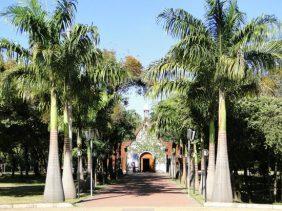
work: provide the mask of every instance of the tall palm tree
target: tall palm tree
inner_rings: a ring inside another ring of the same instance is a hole
[[[98,42],[99,37],[97,32],[97,28],[93,26],[88,26],[79,24],[75,24],[67,33],[63,35],[63,41],[61,45],[61,51],[60,55],[61,65],[61,70],[65,72],[63,82],[63,100],[62,98],[64,109],[63,107],[64,121],[64,157],[63,174],[62,178],[65,197],[68,198],[75,198],[76,194],[74,182],[72,174],[72,157],[71,146],[69,136],[72,131],[73,130],[69,131],[71,111],[69,108],[72,104],[75,95],[78,95],[82,93],[81,90],[77,91],[77,86],[74,85],[81,83],[80,79],[82,74],[85,70],[89,71],[89,67],[94,68],[97,64],[100,52],[97,50],[96,45]],[[88,89],[91,87],[83,87]]]
[[[212,201],[225,202],[232,202],[232,196],[229,167],[227,148],[226,125],[226,98],[232,91],[229,84],[239,84],[244,82],[247,78],[260,75],[263,70],[274,67],[277,60],[281,60],[281,40],[272,40],[268,37],[269,31],[278,21],[272,16],[262,16],[257,18],[246,24],[245,21],[245,16],[239,9],[236,1],[206,0],[207,7],[205,22],[194,17],[187,12],[181,9],[167,9],[159,15],[159,21],[163,21],[164,29],[173,36],[179,38],[180,40],[160,63],[154,74],[157,77],[162,77],[166,78],[177,75],[187,76],[187,72],[193,72],[196,74],[202,71],[202,64],[208,63],[210,70],[214,70],[214,82],[217,88],[219,100],[218,109],[219,114],[218,119],[218,151],[216,161],[215,179],[213,188]]]
[[[71,89],[69,95],[72,99],[72,103],[74,112],[74,124],[77,129],[77,145],[80,150],[82,146],[82,130],[95,129],[101,123],[96,120],[98,112],[103,108],[102,103],[103,105],[104,96],[118,96],[118,87],[122,87],[123,84],[128,83],[129,79],[129,72],[124,68],[120,62],[116,61],[115,57],[110,53],[106,51],[100,52],[99,49],[92,48],[88,57],[85,57],[84,65],[80,72],[79,80],[71,80]],[[82,160],[81,158],[77,168],[79,173],[78,178],[84,181],[84,176],[82,173]],[[93,44],[98,43],[98,34],[92,34],[92,37],[97,39],[89,42]],[[88,163],[91,163],[91,156],[88,152],[87,160],[88,158]],[[88,173],[91,171],[92,165],[89,165]],[[78,52],[78,56],[83,55],[83,52]],[[86,49],[86,43],[83,44],[83,49]],[[87,142],[87,153],[90,146]],[[90,179],[90,174],[88,174],[86,179]],[[77,39],[81,41],[81,38]],[[89,31],[88,34],[91,34]]]
[[[50,93],[50,143],[48,163],[46,181],[44,193],[44,199],[48,202],[59,202],[64,201],[64,196],[60,171],[58,151],[58,124],[57,119],[58,115],[57,110],[57,93],[58,81],[62,76],[60,71],[59,48],[62,34],[71,23],[76,9],[75,0],[59,0],[52,16],[49,16],[47,12],[43,10],[40,4],[37,0],[32,0],[20,5],[13,5],[7,8],[1,15],[7,17],[10,21],[20,32],[26,32],[29,36],[29,42],[32,55],[32,60],[34,73],[40,78],[44,78],[48,82]]]
[[[213,71],[207,71],[209,68],[208,64],[203,63],[202,66],[203,71],[197,73],[197,76],[192,76],[187,79],[180,76],[171,76],[171,81],[167,77],[158,79],[154,82],[149,90],[156,97],[162,94],[177,93],[181,94],[183,99],[187,99],[187,102],[182,102],[181,104],[194,109],[192,110],[196,111],[195,115],[189,114],[196,121],[198,126],[202,131],[207,124],[209,128],[209,161],[208,165],[207,188],[207,196],[210,201],[212,191],[213,181],[215,169],[215,130],[214,125],[215,117],[215,104],[217,103],[215,85],[213,81],[214,73]],[[154,75],[156,71],[156,66],[152,66],[149,72],[147,73],[150,80],[155,79]],[[202,114],[202,118],[198,118],[200,113]],[[187,180],[190,180],[188,174],[187,176]],[[202,176],[201,179],[202,182]]]

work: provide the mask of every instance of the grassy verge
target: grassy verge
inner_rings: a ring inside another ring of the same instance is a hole
[[[195,194],[192,188],[191,191],[190,189],[189,194],[188,193],[186,189],[185,190],[185,185],[180,183],[179,179],[173,179],[171,180],[179,186],[179,187],[184,188],[185,191],[188,195],[194,199],[199,203],[203,205],[204,203],[204,197],[202,195],[197,192],[199,191],[195,191]],[[265,203],[261,202],[248,202],[238,201],[234,200],[233,203],[246,203],[250,204],[254,203],[269,204],[278,205],[282,205],[282,202],[277,202],[271,203],[263,202]]]
[[[189,191],[189,194],[188,192],[185,188],[185,185],[181,183],[180,183],[179,179],[172,179],[172,181],[182,188],[183,188],[183,189],[188,196],[196,200],[196,201],[202,205],[204,204],[204,198],[200,193],[199,195],[198,191],[195,191],[195,194],[194,192],[191,188]]]
[[[42,194],[44,190],[44,178],[42,177],[28,176],[24,176],[16,175],[13,177],[10,175],[6,175],[1,177],[0,178],[0,204],[9,204],[30,203],[37,203],[42,202],[43,198]]]
[[[8,175],[0,177],[0,204],[22,204],[41,203],[43,202],[43,198],[44,186],[45,178],[40,176],[40,178],[32,176],[21,176],[17,175],[13,177]],[[74,204],[86,199],[90,196],[90,193],[81,193],[79,198],[66,200],[66,202]],[[96,187],[94,194],[98,191],[104,188],[107,185],[100,185]]]

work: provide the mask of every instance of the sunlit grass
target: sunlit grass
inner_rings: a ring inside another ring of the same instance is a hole
[[[191,187],[188,194],[188,192],[185,188],[185,184],[181,183],[180,183],[179,179],[173,179],[172,181],[176,183],[176,184],[182,188],[183,188],[183,192],[184,190],[186,194],[190,197],[196,200],[198,203],[203,204],[204,202],[204,197],[200,194],[199,194],[197,190],[194,191]]]
[[[25,204],[40,203],[44,202],[43,199],[44,185],[45,177],[24,176],[16,175],[13,177],[9,176],[11,175],[8,175],[0,177],[0,204]],[[72,199],[68,199],[64,202],[66,202],[74,204],[90,197],[90,193],[81,193],[79,198]],[[95,189],[94,194],[99,190],[105,187],[107,185],[98,185]]]

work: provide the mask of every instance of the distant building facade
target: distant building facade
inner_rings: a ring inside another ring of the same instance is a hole
[[[136,140],[127,141],[123,142],[121,146],[121,157],[122,169],[123,173],[144,172],[168,172],[168,163],[170,159],[172,150],[172,145],[170,142],[166,142],[160,139],[158,139],[154,133],[150,132],[149,113],[149,109],[144,109],[144,122],[136,132]]]

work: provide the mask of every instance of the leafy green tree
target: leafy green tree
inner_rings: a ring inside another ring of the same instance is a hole
[[[26,51],[30,57],[28,59],[32,60],[32,66],[33,74],[39,77],[35,77],[48,83],[50,94],[50,147],[44,196],[45,201],[52,202],[60,202],[64,200],[64,196],[60,172],[58,152],[58,132],[57,115],[57,90],[59,83],[59,79],[63,77],[59,67],[60,67],[61,62],[58,58],[59,48],[62,35],[66,30],[66,29],[72,22],[76,8],[75,2],[71,0],[62,0],[57,3],[54,13],[50,16],[47,12],[43,10],[39,2],[35,0],[19,5],[13,5],[7,8],[1,15],[7,17],[14,26],[21,32],[26,32],[29,36],[30,51]]]
[[[282,132],[281,134],[282,129],[281,127],[282,115],[281,110],[282,112],[282,103],[280,98],[266,97],[261,97],[257,98],[248,98],[240,100],[236,105],[236,110],[241,116],[247,124],[248,129],[257,130],[261,131],[264,137],[264,141],[265,147],[272,149],[277,155],[282,153]]]
[[[232,202],[232,196],[228,158],[227,149],[226,126],[226,101],[227,93],[231,93],[230,85],[243,83],[246,79],[251,78],[255,75],[259,77],[264,70],[274,68],[281,57],[281,41],[269,39],[268,34],[271,25],[276,24],[277,20],[272,16],[262,16],[253,20],[249,23],[245,24],[245,16],[239,9],[236,1],[206,0],[207,9],[205,22],[201,21],[182,9],[167,9],[159,15],[159,20],[164,23],[164,29],[173,36],[181,39],[170,51],[166,57],[157,64],[157,70],[154,74],[158,77],[185,76],[192,72],[202,72],[202,64],[208,62],[210,70],[215,71],[214,77],[214,82],[217,87],[219,99],[218,115],[218,150],[216,162],[216,166],[214,188],[212,196],[212,201],[227,202]]]
[[[78,86],[82,83],[81,78],[86,77],[90,78],[89,71],[97,66],[98,60],[100,56],[100,52],[96,47],[99,37],[98,38],[97,28],[93,26],[87,26],[79,24],[75,24],[67,33],[64,38],[61,45],[60,52],[61,67],[60,69],[65,72],[64,74],[62,92],[63,109],[64,135],[64,163],[63,167],[64,169],[62,178],[65,198],[75,198],[76,194],[75,187],[72,174],[72,156],[70,140],[70,133],[72,133],[72,130],[70,130],[70,116],[73,116],[70,107],[72,107],[72,101],[75,95],[86,94],[80,90],[82,89],[77,90]],[[84,73],[85,76],[82,76],[84,69],[89,73]],[[84,85],[83,89],[90,89],[90,86],[86,87]]]
[[[3,81],[1,81],[1,90],[0,97],[1,127],[1,137],[0,150],[7,159],[3,158],[9,166],[11,165],[13,176],[16,170],[16,166],[20,166],[21,174],[25,169],[25,173],[27,176],[31,165],[33,167],[35,175],[38,176],[44,171],[45,167],[42,163],[44,163],[46,154],[47,146],[45,143],[48,136],[47,131],[47,125],[43,118],[45,111],[41,109],[38,99],[35,99],[31,102],[23,101],[17,91],[17,81],[11,80],[9,85],[9,89],[4,89],[3,85]],[[6,74],[17,66],[17,62],[8,58],[7,60],[1,60],[1,68],[0,78],[5,78]]]

